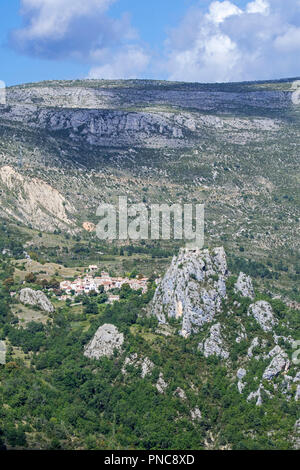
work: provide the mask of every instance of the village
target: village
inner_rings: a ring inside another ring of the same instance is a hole
[[[112,277],[108,272],[100,271],[100,276],[98,275],[99,269],[97,265],[90,265],[87,272],[83,277],[79,277],[72,281],[68,280],[62,281],[60,284],[60,290],[64,292],[62,299],[67,298],[72,295],[76,296],[84,294],[88,295],[89,293],[94,292],[98,293],[111,291],[113,289],[120,289],[125,284],[129,285],[132,290],[139,290],[141,289],[144,294],[147,290],[148,278],[142,277],[142,278]],[[116,295],[113,300],[118,300]]]

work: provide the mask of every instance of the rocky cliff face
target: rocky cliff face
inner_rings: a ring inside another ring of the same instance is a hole
[[[183,109],[192,108],[202,111],[215,111],[221,108],[226,112],[247,106],[257,110],[267,107],[271,109],[284,109],[290,105],[292,91],[287,87],[280,89],[271,89],[268,85],[262,89],[252,84],[247,85],[237,84],[208,85],[197,83],[184,83],[149,80],[132,80],[120,81],[98,80],[87,80],[85,81],[69,81],[59,82],[55,81],[12,87],[7,90],[7,101],[9,105],[33,105],[43,107],[55,107],[95,109],[115,109],[153,105],[172,105]]]
[[[216,248],[212,250],[181,250],[178,256],[174,258],[170,267],[158,286],[152,304],[152,312],[162,324],[174,318],[181,322],[180,334],[186,337],[192,334],[202,337],[197,347],[206,359],[212,356],[220,359],[229,371],[238,364],[235,374],[237,391],[249,401],[255,400],[256,406],[262,406],[266,399],[272,399],[275,395],[282,394],[288,400],[299,400],[299,374],[288,353],[293,343],[292,333],[287,322],[277,317],[270,303],[263,300],[256,300],[251,278],[241,273],[231,289],[226,287],[229,276],[224,248]],[[256,375],[253,380],[253,370],[257,370]],[[241,314],[242,301],[244,306]],[[286,334],[282,335],[283,330]]]
[[[123,333],[119,333],[118,329],[114,325],[110,324],[105,324],[99,328],[92,339],[87,345],[84,351],[85,356],[91,359],[98,359],[104,356],[108,357],[112,356],[115,350],[119,351],[122,347],[124,341],[124,337]]]
[[[20,291],[20,302],[24,304],[35,306],[39,307],[42,310],[48,313],[50,313],[54,312],[54,308],[52,304],[45,294],[43,292],[34,290],[29,288],[25,288]]]
[[[218,130],[220,134],[230,130],[234,132],[239,131],[243,133],[245,138],[253,137],[256,131],[275,131],[281,128],[281,121],[268,118],[262,118],[251,121],[241,118],[221,118],[217,116],[208,116],[180,110],[169,112],[157,109],[153,111],[80,109],[56,109],[25,105],[17,105],[12,107],[3,108],[0,117],[8,121],[20,123],[34,129],[46,130],[59,136],[63,135],[73,142],[99,146],[110,146],[121,148],[128,145],[133,146],[155,148],[163,146],[175,148],[190,147],[194,145],[197,140],[201,140],[204,131],[213,131]]]
[[[0,117],[7,121],[16,121],[35,129],[46,129],[51,132],[64,132],[71,140],[95,145],[121,147],[125,145],[148,147],[157,147],[164,145],[171,147],[188,147],[193,145],[194,140],[201,139],[206,128],[210,129],[240,131],[249,136],[260,130],[274,131],[281,126],[280,120],[259,115],[263,109],[280,111],[287,109],[291,104],[291,92],[245,88],[241,94],[225,84],[222,89],[207,86],[148,81],[115,82],[87,81],[85,82],[70,82],[34,85],[23,87],[15,87],[7,90],[7,106],[1,108]],[[232,113],[245,107],[257,112],[258,118],[250,121],[241,117],[229,117],[223,118],[213,113]]]
[[[233,240],[234,251],[238,245],[255,245],[251,253],[257,261],[262,251],[275,251],[285,258],[296,242],[291,232],[298,233],[299,205],[295,197],[298,187],[299,157],[297,152],[299,135],[299,123],[291,101],[291,81],[267,83],[219,84],[210,85],[153,81],[83,81],[37,83],[7,89],[7,106],[0,105],[0,157],[4,165],[12,168],[24,177],[43,182],[57,191],[73,209],[78,229],[82,229],[82,222],[93,222],[99,198],[109,203],[118,195],[125,193],[134,201],[142,193],[149,204],[161,202],[161,187],[167,188],[165,202],[178,202],[178,193],[184,202],[206,203],[207,237],[212,244],[220,234]],[[65,215],[61,210],[53,211],[50,202],[58,197],[43,188],[49,205],[41,212],[37,203],[33,211],[21,198],[18,187],[17,214],[12,209],[14,195],[4,183],[1,205],[10,217],[29,224],[30,219],[34,221],[34,227],[53,231],[64,220],[73,220],[73,212],[65,205]],[[21,148],[23,157],[23,168],[18,160]],[[290,223],[284,223],[283,212]],[[258,217],[253,218],[254,208]],[[284,184],[288,177],[289,185]]]
[[[40,230],[48,231],[52,231],[56,228],[71,230],[74,228],[74,223],[70,220],[69,213],[73,213],[74,209],[70,203],[54,188],[42,180],[37,178],[32,178],[24,176],[10,166],[2,166],[0,169],[0,196],[1,206],[0,211],[4,214]]]
[[[221,313],[222,300],[226,298],[226,280],[228,273],[225,250],[222,247],[211,250],[190,250],[182,249],[177,257],[174,258],[170,267],[156,290],[152,307],[152,313],[157,316],[160,322],[164,323],[170,318],[180,319],[182,323],[182,327],[181,334],[186,337],[192,333],[198,331],[199,327],[205,323],[212,321],[217,313]]]

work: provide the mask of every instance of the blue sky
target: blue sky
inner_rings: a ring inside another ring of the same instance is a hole
[[[214,82],[295,77],[300,75],[300,0],[104,0],[2,0],[0,7],[0,48],[1,68],[0,77],[7,85],[51,79],[94,78],[152,78],[189,81]]]

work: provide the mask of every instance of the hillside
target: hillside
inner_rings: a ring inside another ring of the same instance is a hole
[[[33,228],[52,232],[57,229],[83,233],[82,226],[85,222],[97,223],[95,212],[100,201],[112,202],[120,195],[128,194],[129,201],[152,203],[170,203],[175,202],[206,203],[206,246],[222,243],[229,254],[263,264],[271,273],[267,274],[270,290],[279,287],[294,299],[293,287],[299,273],[299,110],[291,101],[292,80],[230,84],[193,84],[153,81],[108,81],[86,80],[88,81],[45,82],[14,87],[7,89],[7,106],[0,106],[1,214]],[[51,199],[55,196],[56,203],[34,202],[36,189],[28,196],[26,187],[37,187],[36,182],[48,191]],[[16,177],[20,182],[18,192],[14,194],[4,176],[9,172],[17,172]]]
[[[292,102],[292,80],[217,84],[207,84],[138,80],[87,80],[40,82],[7,88],[7,103],[0,106],[0,449],[104,449],[108,450],[213,449],[299,449],[299,369],[293,353],[299,340],[300,278],[299,228],[300,216],[300,161],[299,156],[300,108]],[[205,204],[205,241],[203,249],[186,249],[183,240],[102,241],[96,237],[96,209],[100,203],[116,204],[126,194],[129,203],[160,204]]]
[[[150,284],[147,294],[122,288],[119,301],[112,305],[98,304],[98,313],[91,313],[86,302],[82,314],[69,304],[58,307],[55,313],[43,313],[48,321],[36,320],[25,325],[20,320],[1,324],[8,350],[6,365],[0,369],[0,388],[2,444],[10,448],[49,449],[182,449],[299,449],[299,371],[292,359],[293,341],[299,337],[298,313],[286,307],[284,303],[254,292],[251,279],[241,274],[238,278],[228,273],[226,255],[222,247],[213,251],[181,252],[174,260],[161,283],[177,282],[183,309],[175,314],[167,299],[161,301],[159,285],[152,301],[155,286]],[[180,286],[181,268],[190,287],[184,293]],[[216,294],[217,276],[223,287],[220,299]],[[196,283],[201,296],[189,295]],[[166,318],[156,314],[162,305]],[[192,330],[187,332],[187,321],[193,324]],[[193,299],[188,309],[185,302]]]

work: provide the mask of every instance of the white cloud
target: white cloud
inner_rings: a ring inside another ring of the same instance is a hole
[[[242,14],[242,10],[241,10],[235,5],[229,1],[225,0],[227,1],[213,1],[211,4],[209,8],[209,12],[206,16],[206,18],[214,23],[221,23],[227,18],[233,15],[237,15]]]
[[[255,1],[248,3],[246,9],[247,13],[253,13],[253,14],[257,13],[261,14],[266,15],[268,14],[270,10],[270,6],[268,1],[264,0],[255,0]]]
[[[89,78],[94,79],[122,79],[126,78],[129,79],[138,78],[140,73],[144,71],[148,65],[151,57],[139,46],[132,45],[125,47],[113,55],[109,50],[101,53],[103,65],[92,67],[89,74]]]
[[[298,51],[298,64],[300,60],[299,46],[300,42],[300,27],[290,27],[285,33],[281,35],[276,37],[274,44],[275,48],[280,52],[285,52]]]
[[[21,8],[20,12],[25,21],[24,27],[16,31],[18,38],[26,41],[45,38],[50,39],[63,37],[67,32],[72,22],[78,18],[82,19],[98,15],[102,15],[115,0],[25,0],[21,0]]]
[[[118,78],[142,77],[144,74],[177,80],[213,82],[249,80],[286,77],[299,75],[300,54],[300,0],[251,0],[242,8],[238,6],[238,0],[212,0],[205,11],[199,7],[190,8],[177,28],[171,31],[165,43],[165,53],[158,57],[145,50],[127,15],[117,19],[108,16],[110,7],[116,0],[21,0],[21,14],[23,26],[11,32],[10,41],[12,47],[19,52],[35,57],[46,59],[61,60],[69,59],[86,63],[91,66],[89,77]]]
[[[19,29],[12,31],[10,38],[11,44],[17,51],[35,57],[57,60],[62,59],[70,59],[87,63],[91,65],[90,77],[116,78],[119,73],[121,77],[132,76],[138,76],[148,64],[149,60],[148,56],[138,44],[138,35],[131,26],[129,18],[126,14],[119,19],[113,19],[108,14],[109,7],[117,0],[21,0],[21,8],[20,13],[23,19],[23,26]]]
[[[29,39],[47,37],[47,38],[60,37],[66,33],[71,22],[76,18],[93,15],[103,14],[114,0],[27,0],[21,0],[21,14],[26,18],[28,15],[28,24],[20,32],[24,40]]]
[[[212,1],[206,14],[199,8],[193,8],[189,10],[179,26],[171,32],[166,43],[166,66],[170,80],[180,80],[210,82],[215,82],[266,79],[294,76],[299,75],[300,53],[300,0],[294,0],[257,0],[249,2],[242,11],[234,2],[227,1]]]

